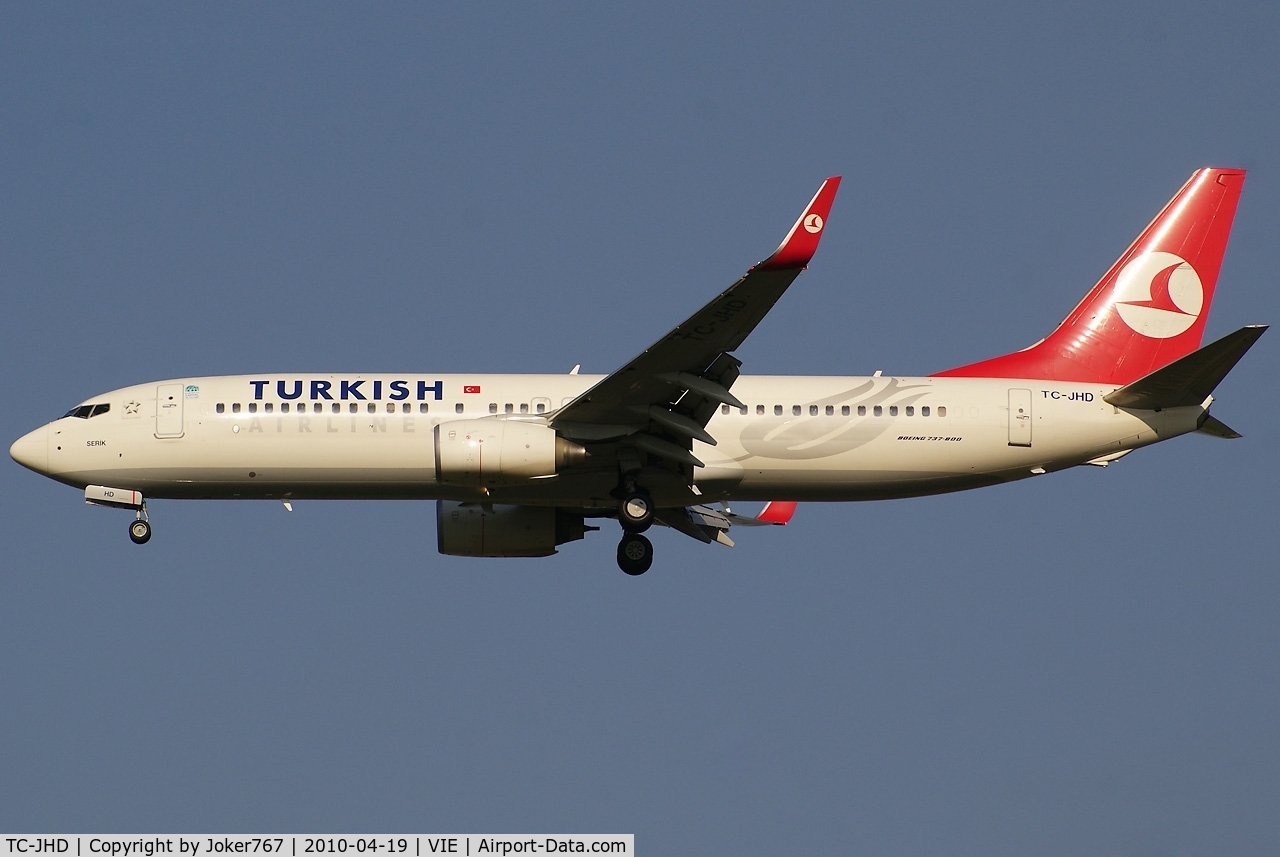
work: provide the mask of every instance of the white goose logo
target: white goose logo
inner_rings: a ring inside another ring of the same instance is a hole
[[[1177,336],[1188,330],[1197,320],[1202,310],[1204,297],[1203,285],[1195,269],[1179,255],[1155,250],[1135,257],[1118,273],[1114,289],[1114,305],[1121,319],[1134,331],[1150,338],[1163,339]]]

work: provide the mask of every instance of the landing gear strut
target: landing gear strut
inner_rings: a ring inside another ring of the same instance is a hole
[[[637,576],[645,573],[651,567],[653,560],[653,546],[649,539],[642,535],[632,532],[627,532],[623,537],[619,544],[617,555],[618,564],[621,570],[628,575]]]
[[[136,519],[129,526],[129,536],[132,542],[139,545],[147,543],[151,537],[152,531],[146,512],[145,503],[138,510]]]

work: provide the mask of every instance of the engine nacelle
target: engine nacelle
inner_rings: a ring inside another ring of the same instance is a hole
[[[448,421],[435,427],[435,449],[436,479],[441,483],[474,486],[520,483],[536,478],[554,476],[562,466],[584,460],[586,451],[580,446],[560,438],[552,428],[541,423],[494,419]]]
[[[446,555],[484,557],[534,557],[555,554],[557,545],[584,538],[584,516],[550,507],[480,504],[441,500],[437,502],[437,531],[439,552]]]

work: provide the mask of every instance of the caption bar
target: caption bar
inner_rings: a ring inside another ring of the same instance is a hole
[[[94,835],[20,835],[0,834],[0,857],[22,855],[26,857],[158,857],[165,854],[192,857],[221,857],[225,855],[260,855],[274,857],[309,857],[315,855],[390,855],[394,857],[428,857],[432,855],[500,855],[587,854],[634,855],[634,834],[488,834],[268,835],[185,834],[161,835],[114,834]]]

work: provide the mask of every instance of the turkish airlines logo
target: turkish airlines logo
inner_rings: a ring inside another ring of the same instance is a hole
[[[824,222],[821,216],[815,213],[806,216],[803,221],[803,226],[805,230],[811,234],[815,234],[821,231],[824,225]]]
[[[1172,253],[1157,251],[1136,256],[1118,273],[1114,289],[1114,304],[1120,318],[1135,332],[1151,338],[1164,339],[1183,334],[1197,321],[1203,307],[1204,295],[1203,286],[1197,272],[1186,260]]]

